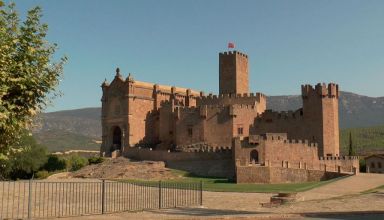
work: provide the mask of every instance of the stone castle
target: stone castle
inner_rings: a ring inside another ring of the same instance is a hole
[[[106,156],[115,156],[122,155],[142,159],[163,160],[177,168],[184,168],[197,174],[203,174],[199,171],[214,169],[213,173],[204,175],[215,175],[233,178],[240,182],[264,182],[309,181],[327,176],[332,176],[331,172],[339,173],[358,172],[358,157],[341,157],[339,151],[339,124],[338,107],[339,89],[337,84],[318,84],[314,87],[310,85],[302,85],[301,90],[303,107],[295,111],[283,112],[276,112],[266,109],[266,96],[261,93],[249,93],[248,55],[237,51],[219,53],[219,95],[211,95],[189,89],[136,81],[130,74],[125,80],[117,68],[115,79],[109,84],[106,80],[102,85],[102,140],[101,153]],[[281,176],[282,169],[286,172],[300,172],[291,175],[293,179]],[[202,169],[195,167],[205,163]],[[321,171],[314,176],[313,171]],[[174,163],[183,160],[183,164]]]

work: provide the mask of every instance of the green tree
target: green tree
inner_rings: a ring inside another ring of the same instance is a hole
[[[56,155],[50,155],[49,154],[47,163],[44,165],[44,169],[50,172],[59,170],[63,170],[66,169],[66,162],[64,158],[60,158]]]
[[[8,165],[10,166],[7,171],[8,171],[8,176],[12,179],[22,179],[31,178],[34,172],[38,171],[47,161],[47,150],[45,146],[39,145],[31,135],[25,130],[21,136],[19,143],[19,146],[15,146],[9,154],[9,161]]]
[[[53,57],[58,45],[49,43],[45,38],[48,28],[47,24],[42,24],[40,21],[42,15],[40,7],[36,7],[28,11],[25,21],[20,22],[18,14],[15,8],[15,4],[11,3],[7,6],[0,0],[0,158],[5,160],[13,147],[19,146],[20,136],[20,132],[31,125],[33,117],[47,106],[53,98],[59,94],[56,89],[63,72],[63,66],[68,58],[64,57],[55,62]]]
[[[80,155],[74,154],[68,159],[69,165],[71,171],[76,171],[88,165],[88,161],[87,158],[79,156]]]
[[[351,156],[355,156],[356,154],[353,146],[352,139],[352,135],[350,131],[349,136],[349,146],[348,155]]]

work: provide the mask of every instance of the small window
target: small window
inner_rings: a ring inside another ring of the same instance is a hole
[[[238,127],[237,131],[238,135],[243,135],[243,127],[242,126],[238,126]]]
[[[375,163],[373,162],[371,162],[371,168],[375,168]]]
[[[192,127],[188,127],[187,130],[188,136],[191,137],[193,136],[193,128]]]
[[[266,119],[267,124],[268,123],[272,123],[274,121],[271,119]]]
[[[381,162],[378,162],[378,168],[382,168],[382,166]]]

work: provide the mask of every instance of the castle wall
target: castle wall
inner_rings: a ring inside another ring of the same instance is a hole
[[[257,110],[260,114],[265,111],[266,107],[266,98],[264,94],[260,93],[255,93],[257,94],[252,93],[248,94],[249,93],[246,93],[242,94],[225,94],[215,95],[203,96],[196,98],[197,106],[208,105],[232,105],[236,104],[241,105],[252,105],[256,106]]]
[[[153,135],[155,130],[155,124],[150,122],[154,120],[150,114],[153,109],[153,100],[140,98],[129,98],[129,113],[128,111],[129,117],[129,145],[131,146],[141,142],[145,142],[149,143],[154,140],[155,137],[151,136]]]
[[[277,167],[264,167],[254,165],[250,166],[236,166],[236,183],[267,183],[265,184],[274,183],[291,183],[310,182],[314,182],[327,180],[348,175],[349,174],[319,170],[314,170],[300,169]]]
[[[215,146],[230,146],[233,137],[232,130],[232,124],[233,122],[231,117],[229,117],[229,107],[219,107],[207,106],[204,121],[204,140],[209,143],[211,143]]]
[[[234,170],[231,159],[220,159],[218,160],[207,160],[179,161],[170,161],[166,162],[166,167],[186,171],[196,176],[209,177],[216,177],[234,179]]]
[[[200,108],[186,108],[180,107],[175,110],[177,115],[176,116],[175,126],[176,126],[175,130],[176,134],[175,137],[175,141],[174,141],[176,145],[186,145],[195,143],[204,142],[205,138],[204,132],[205,128],[204,127],[204,118],[200,114]]]
[[[217,151],[188,153],[184,152],[176,152],[158,151],[147,149],[133,147],[128,149],[124,152],[123,156],[134,159],[139,160],[165,161],[166,167],[171,168],[187,171],[196,175],[203,176],[219,177],[228,178],[233,178],[234,174],[234,167],[232,163],[231,155],[231,151]]]
[[[355,173],[353,172],[359,173],[359,157],[355,156],[344,156],[340,157],[320,157],[316,162],[317,169],[322,170],[333,171],[337,172],[339,170],[344,173]]]
[[[252,105],[234,104],[229,107],[229,115],[232,117],[233,123],[232,131],[233,137],[240,136],[245,136],[243,137],[249,136],[250,132],[250,127],[253,123],[253,119],[257,117],[261,112],[257,105]],[[231,143],[231,139],[229,143]]]
[[[238,138],[233,142],[235,149],[235,154],[234,159],[239,161],[241,165],[246,165],[252,162],[251,153],[253,150],[257,150],[259,157],[258,162],[263,165],[268,166],[274,166],[295,167],[299,168],[304,167],[311,169],[315,168],[317,165],[316,161],[318,160],[317,152],[317,148],[315,144],[309,144],[308,141],[296,140],[286,140],[286,134],[266,134],[262,136],[251,136],[247,139],[241,142]]]
[[[302,110],[300,109],[294,112],[293,111],[285,112],[273,112],[268,110],[263,113],[258,117],[254,119],[253,124],[250,128],[250,135],[258,135],[268,133],[287,133],[287,139],[301,139],[312,140],[314,135],[311,135],[311,132],[306,125],[306,121],[302,114]]]
[[[234,139],[232,148],[233,150],[233,154],[234,164],[238,164],[240,166],[245,166],[256,163],[252,161],[251,152],[255,150],[258,152],[259,157],[257,163],[263,166],[303,169],[319,170],[346,173],[359,173],[359,157],[319,157],[318,154],[317,144],[309,144],[308,141],[296,140],[286,140],[286,134],[266,134],[264,135],[253,135],[247,138],[242,141],[238,138]]]
[[[232,138],[236,136],[249,136],[249,127],[252,122],[250,119],[255,117],[259,114],[255,105],[232,105],[228,106],[218,105],[204,105],[194,108],[189,108],[179,107],[175,109],[175,116],[176,120],[175,125],[175,130],[174,143],[177,145],[186,145],[201,142],[209,143],[211,146],[220,147],[231,147]]]

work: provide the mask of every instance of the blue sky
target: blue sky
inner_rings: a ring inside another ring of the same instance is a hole
[[[48,111],[100,106],[101,90],[100,85],[105,78],[111,82],[118,66],[125,77],[129,72],[138,80],[185,87],[214,93],[218,93],[218,53],[226,50],[227,43],[232,40],[236,45],[236,49],[249,54],[250,76],[250,88],[252,92],[262,92],[268,95],[300,94],[300,84],[323,82],[337,82],[343,90],[369,96],[384,96],[384,1],[362,0],[313,1],[307,0],[292,0],[288,1],[270,0],[261,1],[253,0],[228,1],[200,0],[147,0],[129,1],[63,0],[59,1],[45,0],[21,0],[15,2],[21,15],[36,4],[43,8],[43,21],[49,24],[48,40],[59,45],[58,55],[67,55],[69,60],[65,67],[64,78],[60,86],[63,96],[56,99]]]

